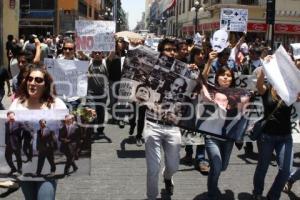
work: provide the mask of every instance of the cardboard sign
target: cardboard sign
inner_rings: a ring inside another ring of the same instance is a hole
[[[248,13],[248,9],[239,9],[227,8],[223,8],[221,9],[220,22],[220,29],[222,29],[233,32],[247,32]]]
[[[44,63],[48,72],[53,76],[56,88],[57,96],[63,98],[67,97],[68,98],[76,96],[83,97],[87,95],[87,74],[89,63],[88,61],[80,61],[61,59],[44,59]]]
[[[271,60],[263,62],[263,68],[268,80],[277,92],[283,101],[288,105],[293,104],[297,99],[298,95],[300,92],[300,71],[295,65],[291,58],[285,50],[282,44],[276,51],[273,55]]]
[[[75,22],[76,36],[76,49],[79,51],[85,51],[89,52],[94,51],[114,51],[115,49],[115,40],[114,36],[115,32],[115,28],[116,26],[114,21],[104,21],[82,20],[76,20]]]

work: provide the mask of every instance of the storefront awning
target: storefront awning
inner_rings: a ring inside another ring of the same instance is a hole
[[[279,33],[296,34],[300,34],[300,25],[290,24],[275,24],[275,33]],[[261,23],[249,22],[247,26],[248,32],[267,32],[267,24],[263,23]],[[211,22],[213,23],[198,24],[197,30],[200,32],[203,30],[204,31],[212,31],[217,30],[221,27],[220,26],[219,22]],[[182,27],[182,32],[186,33],[190,33],[194,31],[194,25],[187,25]]]

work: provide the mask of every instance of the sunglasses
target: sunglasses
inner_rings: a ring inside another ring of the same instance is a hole
[[[35,82],[39,84],[44,82],[44,79],[40,77],[35,77],[29,76],[28,78],[28,82],[30,82],[31,83],[34,79]]]
[[[67,50],[71,51],[75,49],[74,48],[64,47],[63,46],[63,50]]]
[[[164,51],[171,52],[172,51],[176,52],[177,49],[175,48],[165,48]]]

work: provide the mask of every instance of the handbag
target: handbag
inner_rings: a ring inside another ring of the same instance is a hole
[[[256,141],[260,136],[262,133],[265,126],[267,122],[270,118],[276,111],[280,106],[282,102],[282,100],[280,100],[277,104],[276,108],[269,114],[267,118],[263,118],[254,123],[254,125],[251,131],[250,132],[249,137],[252,141]]]

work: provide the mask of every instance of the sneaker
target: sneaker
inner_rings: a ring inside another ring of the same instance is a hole
[[[137,139],[136,141],[136,145],[139,147],[143,145],[143,143],[141,139]]]
[[[164,178],[165,185],[165,189],[167,194],[169,195],[173,195],[174,187],[174,185],[172,179],[171,180],[165,179]]]
[[[283,189],[283,192],[289,193],[293,185],[293,183],[289,181],[285,184],[285,185]]]
[[[253,194],[252,196],[252,200],[263,200],[263,199],[262,195]]]

